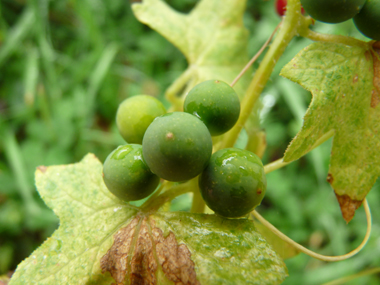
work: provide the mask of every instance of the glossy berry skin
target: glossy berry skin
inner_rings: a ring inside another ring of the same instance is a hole
[[[150,195],[157,187],[160,181],[159,177],[153,174],[149,169],[142,157],[142,146],[135,144],[128,144],[119,147],[109,154],[104,163],[103,168],[103,179],[109,191],[119,198],[125,201],[133,201],[142,199]]]
[[[196,117],[190,114],[182,112],[172,112],[156,118],[148,128],[144,136],[142,147],[143,147],[143,156],[147,164],[153,173],[166,180],[179,182],[190,179],[198,175],[205,167],[212,153],[212,143],[211,136],[206,126]]]
[[[132,143],[141,144],[145,132],[148,127],[155,118],[162,115],[166,113],[166,110],[162,103],[154,97],[146,95],[138,95],[126,99],[119,105],[116,116],[116,122],[120,133],[124,139],[128,143]]]
[[[234,126],[239,117],[240,111],[240,102],[236,93],[232,87],[223,81],[215,80],[209,80],[201,83],[192,88],[187,95],[184,104],[184,111],[194,115],[201,119],[208,128],[212,136],[215,136],[223,134]]]
[[[360,12],[353,18],[354,23],[358,30],[364,35],[374,40],[380,41],[380,0],[368,0]]]
[[[199,177],[199,185],[202,197],[209,208],[219,215],[232,218],[244,216],[250,212],[261,203],[266,191],[266,178],[261,160],[258,156],[249,151],[235,148],[228,148],[217,151],[213,154],[208,165]]]
[[[339,23],[350,19],[354,17],[360,11],[364,4],[365,4],[366,0],[301,0],[301,3],[306,12],[313,18],[319,21],[329,23]]]

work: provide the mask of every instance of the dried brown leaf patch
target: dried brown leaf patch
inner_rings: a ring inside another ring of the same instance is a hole
[[[177,285],[191,285],[200,284],[196,275],[194,263],[191,258],[191,252],[185,244],[178,244],[175,235],[171,231],[165,238],[162,230],[154,226],[154,222],[150,218],[138,216],[131,221],[128,226],[121,229],[115,234],[113,245],[101,259],[101,268],[103,273],[109,272],[116,282],[117,285],[128,284],[160,284],[159,279],[157,274],[158,270],[162,271],[167,279],[173,282]]]

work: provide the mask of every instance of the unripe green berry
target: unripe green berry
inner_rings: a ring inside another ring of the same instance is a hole
[[[234,148],[228,148],[217,151],[213,154],[207,166],[199,177],[199,185],[202,197],[210,209],[221,216],[233,218],[242,216],[247,214],[260,204],[266,192],[266,177],[264,172],[263,165],[259,157],[250,151]]]
[[[119,147],[109,154],[104,163],[103,168],[103,179],[109,191],[119,198],[126,201],[133,201],[142,199],[150,195],[157,187],[160,181],[159,177],[152,173],[146,164],[142,157],[142,146],[135,144],[128,144]]]
[[[118,108],[116,118],[116,122],[120,133],[127,143],[132,143],[141,144],[145,132],[148,127],[155,118],[162,115],[166,113],[166,110],[162,103],[154,97],[146,95],[139,95],[128,98],[121,103]]]
[[[353,18],[354,23],[358,30],[364,35],[374,40],[380,41],[380,0],[368,0],[360,12]]]
[[[359,13],[366,1],[367,0],[301,0],[301,4],[305,11],[313,18],[319,21],[329,23],[338,23],[349,20]]]
[[[209,80],[201,83],[192,88],[187,95],[184,104],[184,111],[194,115],[203,121],[209,130],[212,136],[220,135],[231,129],[235,124],[239,117],[240,111],[240,102],[236,93],[232,87],[223,81],[215,80]]]
[[[191,179],[198,175],[205,167],[211,155],[212,149],[212,141],[211,136],[206,126],[196,117],[190,114],[182,112],[172,112],[156,118],[148,128],[144,136],[142,145],[144,158],[147,164],[153,173],[166,180],[179,182]]]

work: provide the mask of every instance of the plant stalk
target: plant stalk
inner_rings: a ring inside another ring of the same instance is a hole
[[[223,141],[220,146],[221,149],[233,146],[238,136],[246,122],[253,108],[266,84],[269,79],[274,68],[278,60],[283,53],[290,42],[307,23],[301,13],[301,8],[299,0],[289,0],[288,3],[286,16],[284,18],[283,23],[280,27],[279,31],[273,42],[256,72],[247,90],[246,94],[241,103],[241,110],[239,119],[235,125],[225,136]]]

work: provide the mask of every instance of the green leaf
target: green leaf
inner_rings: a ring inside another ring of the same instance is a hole
[[[112,244],[112,236],[119,228],[130,220],[138,212],[134,208],[116,198],[106,189],[101,176],[102,164],[90,153],[80,163],[69,165],[46,167],[39,167],[36,172],[36,185],[41,196],[47,205],[53,210],[60,220],[60,226],[49,239],[44,242],[32,255],[21,263],[12,277],[10,284],[111,284],[112,278],[100,273],[100,258]]]
[[[173,284],[169,281],[181,284],[222,284],[226,282],[237,284],[279,284],[283,281],[287,274],[285,266],[281,260],[256,230],[252,221],[245,219],[229,220],[213,215],[167,212],[162,212],[146,217],[138,217],[127,227],[120,230],[115,236],[115,243],[103,258],[101,262],[103,271],[109,271],[119,284],[124,284],[126,276],[130,276],[129,283],[134,284],[142,284],[143,280],[148,284]]]
[[[312,92],[313,98],[304,118],[304,123],[300,131],[291,143],[285,153],[284,160],[288,162],[299,158],[311,150],[332,133],[334,135],[329,172],[327,179],[332,186],[340,204],[343,216],[347,222],[351,220],[356,210],[372,187],[380,172],[380,142],[377,134],[380,130],[380,111],[378,103],[380,102],[380,87],[379,82],[380,68],[379,60],[375,57],[376,49],[372,51],[358,47],[332,43],[314,43],[305,48],[290,62],[283,69],[281,74]]]
[[[238,284],[280,284],[288,274],[283,262],[256,230],[252,221],[245,219],[226,219],[213,215],[161,212],[152,214],[139,211],[134,207],[117,199],[105,188],[102,178],[102,164],[90,153],[78,164],[46,167],[39,167],[36,173],[36,182],[38,190],[44,200],[60,218],[60,226],[48,240],[19,265],[9,284],[110,284],[116,280],[120,284],[128,283],[137,284],[152,281],[148,284],[172,284],[177,281],[186,284],[220,284],[228,281]]]
[[[163,230],[165,236],[173,232],[178,242],[187,246],[192,254],[192,259],[195,263],[198,280],[203,284],[281,284],[287,275],[287,271],[283,262],[262,237],[255,228],[251,220],[243,219],[226,219],[214,215],[179,213],[158,213],[153,219],[157,226]]]
[[[148,25],[161,34],[177,47],[185,56],[190,66],[178,80],[182,83],[175,87],[175,92],[179,91],[186,86],[184,94],[196,84],[209,79],[218,79],[230,83],[239,73],[248,61],[247,51],[248,37],[248,32],[243,24],[243,14],[245,9],[246,1],[238,0],[227,0],[221,5],[219,0],[206,0],[200,1],[194,9],[188,14],[180,13],[174,10],[161,0],[145,0],[141,3],[136,3],[131,6],[139,21]],[[238,94],[243,95],[249,81],[249,76],[241,79],[235,88]]]

